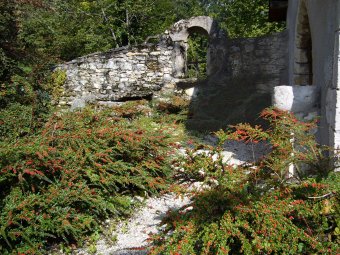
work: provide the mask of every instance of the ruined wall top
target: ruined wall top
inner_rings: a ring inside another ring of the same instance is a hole
[[[226,37],[223,31],[219,29],[218,23],[211,18],[212,17],[204,16],[198,16],[185,20],[181,20],[176,23],[172,26],[170,30],[170,34],[169,34],[172,41],[176,42],[180,41],[187,42],[189,36],[191,31],[203,32],[203,33],[207,34],[209,38],[213,39],[218,38],[222,38]]]
[[[187,123],[188,128],[203,130],[217,130],[231,124],[239,122],[252,122],[262,109],[270,105],[270,94],[274,85],[288,84],[280,78],[285,74],[287,50],[287,33],[281,33],[259,38],[235,39],[228,39],[212,18],[208,17],[195,17],[188,20],[179,21],[167,32],[159,36],[157,42],[115,49],[105,52],[91,54],[60,65],[59,68],[66,71],[67,78],[64,85],[62,94],[58,103],[60,107],[81,108],[87,104],[106,105],[113,105],[130,100],[158,98],[168,99],[172,95],[180,95],[190,99],[190,119]],[[187,63],[188,37],[194,32],[205,33],[209,38],[209,45],[207,51],[207,78],[198,82],[186,78]]]

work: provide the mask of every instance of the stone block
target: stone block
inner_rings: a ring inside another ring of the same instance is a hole
[[[232,46],[230,49],[231,52],[240,52],[240,48],[236,46]]]
[[[92,87],[96,89],[100,89],[101,87],[101,83],[96,81],[95,80],[92,84]]]
[[[335,117],[336,111],[337,95],[337,91],[338,90],[329,88],[326,93],[326,103],[325,107],[326,111],[326,120],[329,126],[332,127],[333,130],[335,130]]]
[[[309,63],[295,63],[294,68],[294,73],[297,74],[305,74],[309,75],[311,72],[311,67]]]
[[[144,64],[137,64],[137,67],[136,65],[135,69],[140,71],[145,70],[146,70],[146,65]]]
[[[320,88],[316,86],[276,86],[273,93],[272,102],[274,106],[282,110],[290,111],[296,113],[308,113],[312,111],[317,108],[320,100],[319,93]]]
[[[158,56],[162,53],[158,51],[154,51],[156,52],[151,52],[150,55],[154,56]]]
[[[140,61],[145,61],[146,60],[146,56],[142,55],[144,56],[139,55],[134,57],[136,58],[135,59],[139,60]]]
[[[172,55],[172,51],[164,51],[163,53],[162,51],[162,55],[161,58],[166,58],[163,56],[171,56]]]
[[[295,55],[294,58],[295,62],[300,63],[308,63],[309,61],[308,52],[307,50],[299,49],[295,51]]]
[[[112,59],[111,59],[107,62],[106,67],[106,68],[115,70],[118,69],[118,65],[117,67],[116,62]]]
[[[76,92],[81,92],[83,90],[83,86],[79,85],[78,85],[74,87],[73,86],[73,91]]]
[[[294,84],[298,84],[305,85],[309,84],[309,82],[311,79],[311,78],[310,74],[294,74]]]
[[[163,77],[164,82],[169,82],[173,80],[173,77],[169,74],[164,74]]]
[[[245,52],[247,52],[248,53],[253,51],[254,49],[254,45],[252,44],[248,45],[245,45]]]
[[[96,67],[95,63],[91,62],[89,64],[89,69],[94,69],[95,71],[97,67]]]
[[[172,73],[172,68],[165,67],[164,69],[163,67],[163,71],[165,74],[169,74]]]
[[[132,70],[132,64],[128,62],[126,62],[121,65],[121,69],[125,71],[129,71]]]
[[[126,87],[125,83],[119,83],[118,88],[120,89],[124,89]]]
[[[188,89],[187,89],[184,91],[186,95],[190,98],[192,98],[194,96],[195,92],[195,88],[190,88]]]
[[[74,100],[71,103],[71,109],[69,110],[73,111],[80,108],[84,108],[86,104],[86,103],[85,99],[81,98],[78,98]]]

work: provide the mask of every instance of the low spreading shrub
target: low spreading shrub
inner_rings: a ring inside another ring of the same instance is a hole
[[[152,114],[152,109],[148,106],[148,101],[144,100],[135,100],[137,101],[133,101],[127,102],[119,106],[114,106],[112,110],[113,110],[112,114],[116,115],[115,116],[124,118],[129,119],[134,119],[145,116],[149,118]]]
[[[176,123],[178,123],[176,124],[185,123],[188,118],[190,105],[190,102],[186,99],[180,96],[169,96],[165,99],[162,99],[154,102],[153,108],[157,111],[156,112],[160,118],[163,118],[163,121]]]
[[[18,138],[26,135],[30,133],[33,127],[33,110],[32,106],[23,105],[18,103],[12,103],[6,108],[0,110],[0,140],[14,140]]]
[[[339,254],[340,250],[339,227],[340,227],[339,188],[340,175],[327,169],[324,156],[325,149],[317,145],[311,131],[315,127],[315,123],[306,123],[298,121],[292,114],[274,109],[266,109],[261,116],[270,123],[270,128],[264,131],[260,126],[252,127],[246,124],[240,124],[227,131],[220,131],[216,134],[220,141],[219,146],[214,149],[209,146],[210,153],[200,153],[202,145],[198,146],[196,150],[188,152],[188,156],[185,162],[178,167],[182,170],[177,174],[182,180],[193,181],[203,181],[206,188],[195,191],[192,204],[177,212],[173,212],[165,219],[166,227],[161,234],[154,236],[154,245],[151,254],[288,254]],[[229,139],[252,144],[261,142],[269,147],[270,151],[267,155],[255,162],[237,166],[230,166],[224,163],[221,152],[223,143]],[[296,173],[289,172],[293,165]]]
[[[156,109],[161,112],[173,114],[178,114],[182,112],[186,112],[188,110],[189,102],[189,101],[179,96],[172,96],[165,100],[164,99],[159,101],[156,105]]]
[[[109,109],[98,111],[89,108],[77,112],[52,115],[40,132],[11,141],[0,141],[0,254],[41,254],[49,243],[62,241],[68,243],[75,243],[82,240],[84,235],[97,230],[102,220],[110,216],[115,217],[127,215],[132,210],[131,196],[155,193],[167,187],[171,173],[172,150],[170,145],[173,141],[166,125],[153,125],[151,119],[139,118],[127,119],[117,115],[117,109]]]

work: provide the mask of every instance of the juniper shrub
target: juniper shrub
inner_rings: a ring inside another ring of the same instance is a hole
[[[339,254],[340,250],[339,227],[339,185],[340,177],[338,173],[329,170],[322,162],[328,160],[324,156],[325,149],[318,145],[310,131],[315,127],[315,123],[305,123],[298,120],[290,113],[270,108],[262,112],[261,117],[268,121],[270,128],[265,130],[259,126],[253,127],[247,124],[239,124],[226,131],[220,131],[216,133],[220,142],[217,148],[209,147],[210,153],[198,153],[198,149],[202,149],[203,145],[199,145],[192,151],[188,150],[187,160],[181,165],[182,169],[178,174],[179,178],[189,181],[203,181],[209,188],[194,191],[193,203],[182,210],[170,213],[164,222],[167,227],[161,234],[154,236],[154,245],[150,254],[292,254]],[[223,162],[221,154],[223,142],[230,139],[248,143],[258,143],[267,144],[270,152],[265,156],[257,161],[239,166],[229,166]],[[292,163],[298,171],[295,176],[288,178],[288,169]],[[309,170],[304,172],[298,169],[302,166],[308,165]]]
[[[37,133],[13,140],[0,142],[0,254],[43,254],[47,245],[56,242],[74,243],[83,240],[84,236],[99,229],[100,222],[107,217],[117,217],[129,214],[133,206],[131,197],[135,195],[154,194],[166,188],[171,174],[172,144],[175,140],[169,135],[172,127],[165,124],[156,126],[151,124],[151,119],[141,121],[139,115],[128,119],[116,113],[124,111],[117,108],[98,111],[90,108],[80,111],[53,114],[42,129]]]

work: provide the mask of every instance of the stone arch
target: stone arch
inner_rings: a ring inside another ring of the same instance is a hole
[[[173,42],[187,42],[189,36],[191,31],[199,31],[205,33],[210,37],[208,38],[215,38],[217,37],[219,33],[219,29],[217,23],[211,17],[205,16],[197,16],[199,17],[194,17],[187,20],[181,20],[173,25],[170,32],[170,38],[171,38]]]
[[[179,78],[184,78],[187,68],[187,57],[188,43],[188,39],[191,33],[196,32],[205,35],[209,38],[209,41],[212,41],[216,39],[220,39],[225,37],[224,33],[219,29],[217,22],[210,17],[206,16],[197,16],[199,17],[194,17],[187,20],[181,20],[173,25],[170,30],[169,35],[174,45],[174,68],[174,77]],[[209,49],[208,47],[207,66],[210,66],[211,52],[210,47]]]
[[[295,85],[313,85],[313,66],[312,43],[312,39],[310,26],[307,5],[306,0],[301,0],[299,4],[296,26],[295,40],[294,61],[294,78],[293,80]]]

